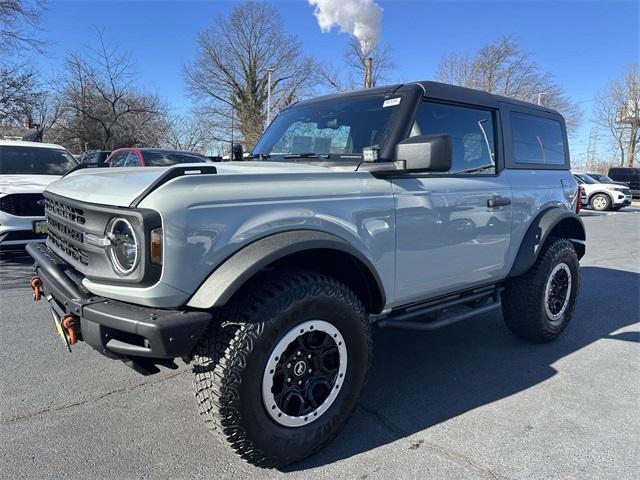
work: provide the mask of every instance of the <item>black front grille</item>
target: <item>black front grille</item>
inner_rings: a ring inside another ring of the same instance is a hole
[[[10,194],[0,198],[0,210],[15,216],[44,216],[43,194],[27,193],[25,194]]]
[[[58,254],[68,259],[72,259],[83,265],[89,265],[89,257],[84,245],[84,234],[82,227],[86,222],[83,210],[61,202],[47,198],[45,201],[45,208],[47,219],[49,245]]]

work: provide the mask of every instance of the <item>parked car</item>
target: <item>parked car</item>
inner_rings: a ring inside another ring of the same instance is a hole
[[[113,151],[105,162],[111,167],[134,167],[157,166],[168,166],[180,163],[195,163],[208,162],[207,158],[202,155],[190,152],[167,149],[143,148],[123,148]]]
[[[629,187],[634,198],[640,197],[640,168],[620,167],[613,167],[609,169],[608,176],[618,182],[623,182],[629,185]]]
[[[601,183],[585,173],[575,172],[574,176],[579,185],[584,189],[586,197],[587,203],[591,208],[598,211],[613,210],[618,210],[631,204],[632,196],[629,187],[615,183]]]
[[[626,184],[628,183],[615,181],[608,177],[607,175],[594,173],[585,173],[589,176],[595,180],[601,183],[620,185],[627,187],[630,185]]]
[[[23,245],[31,241],[44,241],[46,234],[46,224],[44,212],[44,199],[42,192],[47,185],[74,167],[77,163],[74,157],[61,146],[47,143],[0,140],[0,246],[8,246]]]
[[[261,467],[283,466],[304,458],[330,441],[357,405],[372,360],[372,326],[427,331],[501,309],[506,326],[516,335],[533,342],[550,342],[562,333],[574,313],[580,282],[580,258],[585,254],[585,230],[578,214],[579,189],[571,173],[564,117],[550,109],[478,91],[431,82],[421,82],[342,93],[299,102],[280,112],[254,147],[252,160],[215,163],[186,169],[179,165],[164,169],[78,170],[49,186],[46,192],[50,237],[46,244],[27,247],[37,264],[32,284],[36,300],[44,293],[66,349],[81,341],[112,359],[119,359],[147,374],[178,357],[193,364],[197,405],[207,424],[244,459]]]
[[[100,150],[87,151],[82,157],[81,163],[93,166],[100,167],[108,167],[107,160],[112,151]]]

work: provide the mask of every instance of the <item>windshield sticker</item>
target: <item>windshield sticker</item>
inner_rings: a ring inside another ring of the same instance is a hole
[[[395,106],[399,105],[401,101],[401,97],[397,97],[397,98],[388,99],[384,101],[383,105],[383,109],[384,108],[392,106]]]

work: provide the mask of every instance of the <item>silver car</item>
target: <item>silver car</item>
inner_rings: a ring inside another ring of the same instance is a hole
[[[579,259],[585,254],[585,231],[578,214],[578,187],[571,173],[564,119],[553,110],[480,92],[431,82],[421,82],[333,95],[297,103],[276,116],[246,161],[139,168],[89,169],[75,172],[50,185],[45,192],[49,237],[46,244],[27,247],[37,264],[32,284],[35,299],[47,294],[49,311],[67,349],[81,342],[148,375],[177,357],[193,365],[196,401],[206,423],[231,448],[249,462],[264,467],[283,466],[316,452],[337,433],[357,404],[371,361],[373,327],[428,331],[500,309],[510,331],[531,342],[551,342],[566,328],[574,312],[580,283]]]

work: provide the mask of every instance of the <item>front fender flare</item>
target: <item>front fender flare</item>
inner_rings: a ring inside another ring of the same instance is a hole
[[[586,235],[583,223],[579,216],[574,212],[557,207],[551,207],[538,214],[531,223],[523,239],[508,277],[515,277],[523,274],[529,270],[534,264],[542,247],[549,236],[554,229],[564,237],[570,240],[576,247],[579,259],[584,255]]]
[[[189,307],[205,309],[224,305],[243,284],[261,270],[274,262],[292,254],[306,250],[321,249],[335,250],[347,253],[359,260],[369,271],[375,279],[384,305],[385,301],[385,296],[383,284],[374,267],[367,257],[346,241],[335,235],[313,230],[298,230],[274,234],[256,241],[244,247],[235,253],[215,269],[200,286],[187,303]]]

